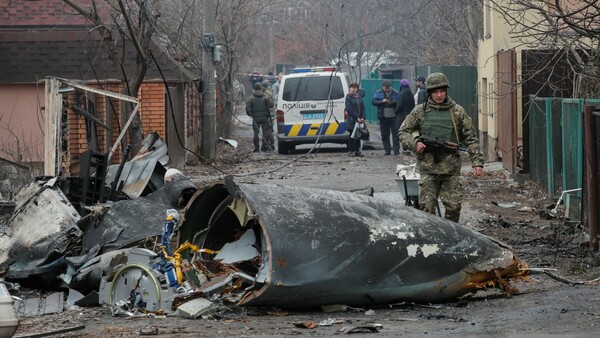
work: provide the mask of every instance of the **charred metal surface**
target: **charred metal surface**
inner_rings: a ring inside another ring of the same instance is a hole
[[[46,273],[56,269],[53,262],[69,250],[71,244],[78,240],[82,233],[76,224],[80,217],[76,210],[69,202],[61,190],[54,186],[54,180],[42,185],[34,183],[22,190],[17,198],[17,208],[10,221],[12,237],[9,250],[0,253],[0,265],[5,266],[10,264],[4,276],[7,279],[13,279],[26,278]]]
[[[119,201],[112,204],[100,217],[98,223],[90,227],[82,238],[82,252],[86,252],[98,244],[101,248],[99,253],[102,253],[122,248],[150,237],[159,236],[162,231],[162,225],[156,221],[163,219],[165,210],[171,208],[165,189],[162,189],[147,196],[131,200]]]
[[[179,208],[184,208],[187,204],[193,195],[198,189],[196,185],[187,177],[182,174],[179,170],[175,169],[168,169],[165,175],[165,187],[170,200],[172,206]]]
[[[481,234],[436,216],[367,196],[335,191],[273,185],[239,184],[233,189],[229,186],[218,184],[197,193],[191,201],[186,212],[186,224],[182,228],[182,237],[212,250],[222,250],[226,244],[237,241],[248,228],[254,230],[262,257],[253,291],[248,292],[240,303],[248,305],[305,308],[331,304],[343,304],[354,306],[390,303],[400,301],[435,302],[450,300],[486,286],[497,286],[500,277],[509,278],[520,263],[508,247]],[[246,216],[240,217],[239,202],[246,204]],[[241,195],[240,201],[227,193],[234,190]]]

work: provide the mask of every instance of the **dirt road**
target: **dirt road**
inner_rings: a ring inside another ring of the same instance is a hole
[[[155,334],[162,337],[205,337],[334,336],[342,329],[378,324],[379,333],[354,334],[360,336],[413,337],[417,336],[438,337],[452,336],[531,337],[558,335],[569,337],[596,337],[600,318],[600,294],[598,285],[571,285],[556,281],[544,275],[533,275],[529,281],[516,284],[520,292],[510,297],[498,290],[485,291],[449,304],[398,304],[369,309],[350,309],[344,312],[288,312],[276,309],[246,309],[247,314],[218,320],[212,319],[189,320],[178,318],[114,318],[101,308],[82,309],[23,320],[17,335],[83,324],[86,328],[61,335],[67,337],[133,337],[143,334]],[[556,268],[556,273],[572,280],[589,280],[600,276],[600,258],[588,251],[582,228],[558,218],[548,220],[538,217],[539,211],[552,203],[539,188],[529,182],[517,183],[497,164],[490,164],[482,178],[475,179],[467,173],[463,174],[466,196],[460,223],[511,245],[519,257],[533,267]],[[344,149],[337,146],[327,146],[305,156],[302,150],[290,155],[251,153],[251,131],[248,121],[242,118],[233,137],[240,143],[236,150],[223,143],[218,146],[220,156],[215,165],[228,174],[238,175],[238,180],[313,187],[346,191],[373,187],[376,197],[398,201],[398,207],[404,207],[394,175],[397,164],[411,164],[415,159],[410,156],[383,156],[383,150],[365,150],[363,158],[348,158]],[[192,166],[184,170],[200,186],[222,174],[207,166]],[[337,319],[333,325],[319,325],[312,329],[296,327],[295,323],[328,324],[327,319]]]

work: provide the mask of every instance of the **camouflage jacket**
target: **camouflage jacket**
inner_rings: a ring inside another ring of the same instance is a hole
[[[451,110],[454,115],[459,143],[467,148],[473,167],[479,166],[483,167],[484,159],[480,149],[478,137],[477,133],[472,124],[472,121],[463,108],[449,97],[443,104],[436,104],[431,98],[425,103],[417,105],[406,118],[399,131],[400,140],[405,148],[415,151],[416,147],[416,142],[421,133],[421,127],[429,114],[449,114]],[[436,163],[432,154],[428,153],[417,153],[417,169],[422,174],[451,174],[455,175],[460,174],[461,164],[461,158],[459,153],[445,153]]]

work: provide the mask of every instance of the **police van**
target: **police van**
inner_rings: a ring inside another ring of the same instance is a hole
[[[303,68],[294,68],[291,74],[284,76],[281,82],[277,100],[277,144],[279,153],[285,154],[294,149],[296,145],[316,143],[332,143],[347,144],[348,135],[345,129],[344,111],[345,107],[345,97],[349,90],[350,79],[347,73],[340,72],[334,67],[307,67]]]

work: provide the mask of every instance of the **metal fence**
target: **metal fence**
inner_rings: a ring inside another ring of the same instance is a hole
[[[527,118],[528,118],[530,178],[546,188],[551,198],[559,198],[563,192],[582,188],[583,166],[583,115],[584,105],[600,105],[600,100],[545,98],[530,96],[529,107]],[[572,219],[581,219],[581,209],[582,195],[581,191],[575,191],[564,195],[563,199],[566,207],[566,216]]]

